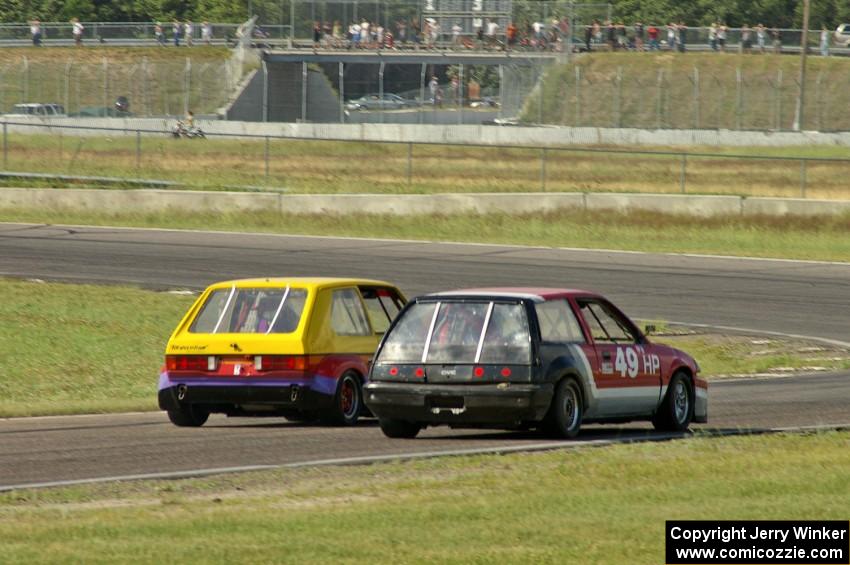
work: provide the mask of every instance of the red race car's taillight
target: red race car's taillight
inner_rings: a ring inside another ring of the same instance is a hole
[[[214,371],[218,368],[218,358],[214,356],[182,355],[169,356],[166,356],[166,368],[170,371],[195,371],[199,372]]]

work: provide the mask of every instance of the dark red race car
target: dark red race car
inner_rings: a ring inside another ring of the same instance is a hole
[[[491,288],[463,290],[422,296],[410,302],[395,319],[377,350],[365,390],[365,403],[379,419],[382,430],[388,437],[414,437],[425,426],[445,424],[457,427],[544,428],[561,437],[575,437],[583,422],[621,422],[650,419],[658,430],[685,431],[692,421],[707,422],[707,382],[699,376],[699,366],[689,355],[671,347],[651,342],[625,314],[599,294],[578,290],[535,288]]]

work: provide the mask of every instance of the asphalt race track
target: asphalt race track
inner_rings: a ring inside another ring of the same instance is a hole
[[[586,288],[601,291],[634,317],[811,336],[850,343],[850,264],[759,260],[535,248],[258,235],[0,224],[0,275],[80,282],[132,284],[157,289],[199,288],[227,278],[283,275],[363,276],[394,281],[410,296],[428,291],[486,285],[524,285]],[[372,421],[350,430],[293,424],[282,420],[229,419],[214,415],[203,429],[179,429],[170,425],[162,413],[3,420],[0,424],[0,487],[57,481],[307,462],[342,458],[541,444],[546,440],[532,434],[428,429],[415,441],[386,440]],[[710,400],[710,429],[735,430],[850,423],[850,374],[836,374],[713,383]],[[647,425],[588,427],[577,442],[654,437]],[[151,369],[151,391],[155,390],[156,368]]]

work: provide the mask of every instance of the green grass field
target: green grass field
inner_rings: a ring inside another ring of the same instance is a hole
[[[575,58],[574,64],[553,66],[547,73],[542,87],[526,100],[521,117],[528,122],[571,126],[706,129],[765,130],[792,129],[798,91],[799,57],[789,56],[694,53],[664,53],[599,53]],[[850,128],[850,119],[845,110],[850,98],[845,83],[850,61],[842,57],[810,57],[807,64],[806,97],[803,130],[844,131]]]
[[[655,564],[663,562],[665,519],[847,520],[850,492],[846,487],[846,470],[850,464],[850,433],[831,432],[818,434],[694,439],[528,454],[450,458],[354,467],[331,467],[252,473],[183,481],[120,483],[0,494],[0,534],[6,563],[61,562],[191,562],[208,563],[255,562],[310,563],[550,563]]]
[[[0,304],[0,342],[7,344],[0,352],[0,417],[52,414],[90,413],[157,409],[155,390],[158,372],[163,363],[165,345],[171,332],[193,301],[193,296],[120,287],[30,282],[0,279],[0,292],[5,298]],[[717,336],[702,334],[657,337],[687,351],[697,358],[707,376],[764,372],[780,367],[802,367],[841,368],[850,367],[850,351],[816,348],[798,341],[755,340],[750,337]]]
[[[188,49],[165,49],[154,46],[128,48],[99,46],[95,48],[57,47],[4,49],[0,54],[0,112],[11,112],[16,103],[56,103],[64,105],[67,113],[75,113],[87,108],[111,107],[118,96],[126,96],[130,101],[130,111],[137,115],[182,115],[185,96],[188,91],[190,107],[197,113],[212,113],[226,102],[230,94],[225,83],[225,63],[231,53],[227,48],[199,46]]]

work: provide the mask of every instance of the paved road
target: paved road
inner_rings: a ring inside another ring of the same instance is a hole
[[[293,424],[281,419],[230,419],[215,414],[202,429],[175,428],[162,413],[133,414],[0,420],[0,490],[7,486],[58,481],[260,465],[276,465],[369,455],[376,456],[477,448],[530,446],[550,441],[531,433],[464,430],[451,430],[444,427],[427,429],[415,440],[391,440],[384,438],[374,421],[368,420],[352,429]],[[850,396],[850,379],[845,375],[819,375],[767,380],[752,380],[716,383],[711,390],[711,424],[699,428],[729,430],[829,424],[850,424],[847,401]],[[602,439],[644,439],[655,435],[649,425],[637,423],[629,426],[587,426],[577,441],[563,444],[586,443]]]
[[[603,291],[633,316],[776,331],[850,342],[850,265],[586,251],[254,235],[35,226],[0,224],[0,275],[108,283],[126,283],[155,288],[201,288],[211,282],[231,277],[273,275],[361,275],[397,281],[408,294],[472,285],[541,285],[583,287]],[[278,464],[357,456],[540,443],[540,437],[513,433],[455,431],[439,428],[426,430],[418,441],[386,440],[372,423],[349,430],[290,424],[279,420],[232,420],[214,416],[206,427],[196,430],[176,429],[160,413],[0,421],[0,486],[74,479],[252,465]],[[850,377],[839,374],[715,384],[711,393],[711,428],[754,428],[850,423]],[[650,433],[645,425],[589,428],[580,441],[616,437],[645,437]]]
[[[395,281],[410,295],[431,291],[485,285],[542,285],[593,289],[603,292],[633,317],[720,325],[816,336],[850,343],[850,265],[553,249],[277,236],[99,228],[70,228],[0,224],[0,274],[61,280],[135,284],[157,288],[202,288],[211,282],[234,277],[288,275],[367,276]]]

